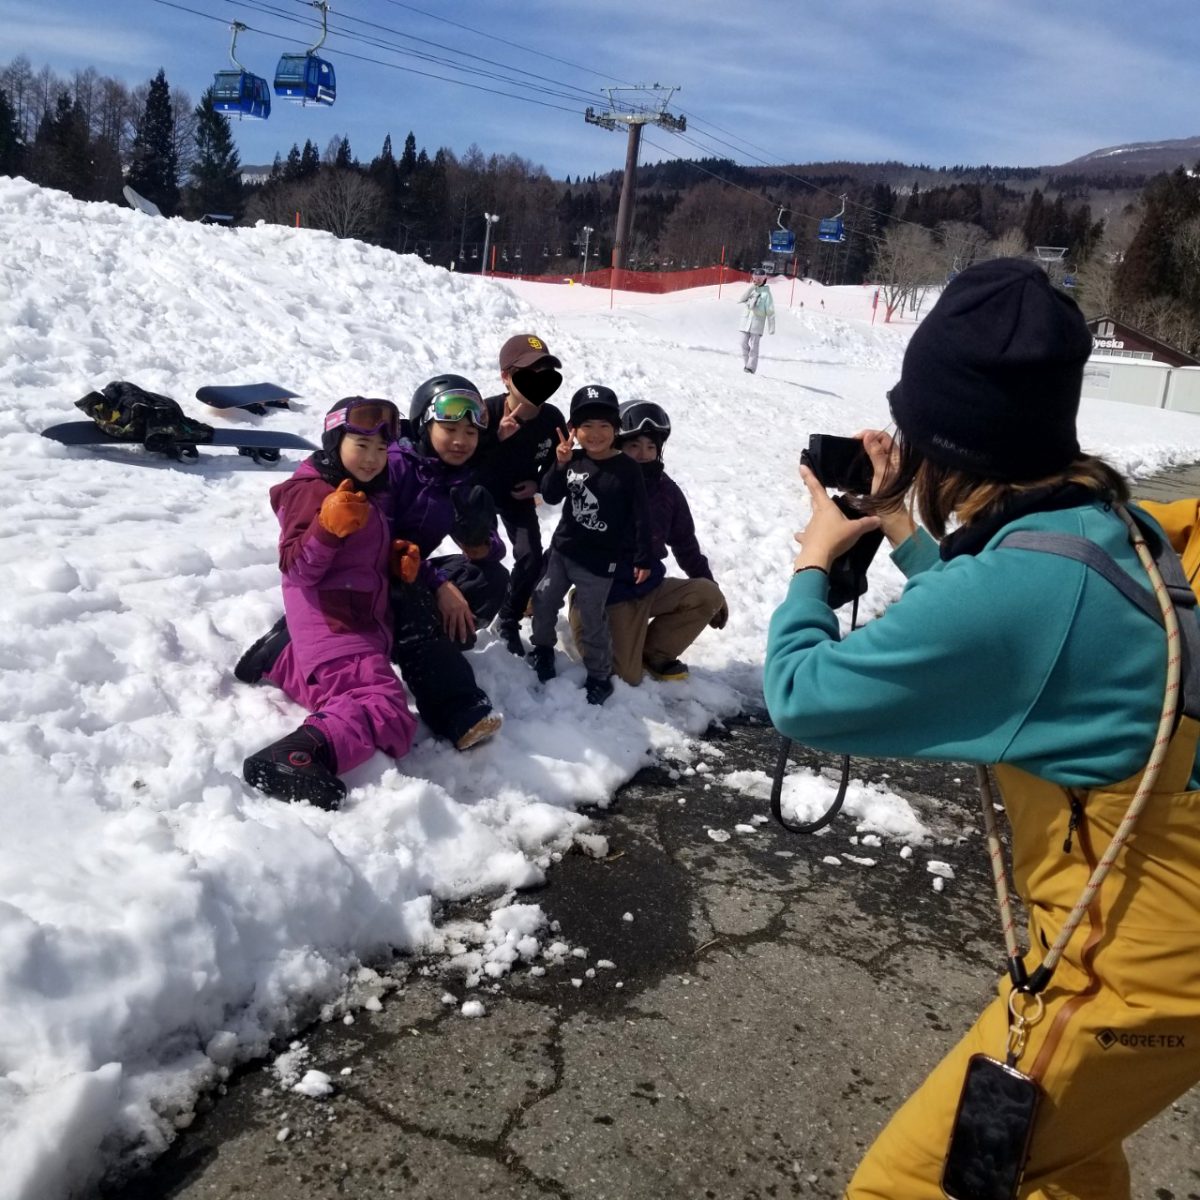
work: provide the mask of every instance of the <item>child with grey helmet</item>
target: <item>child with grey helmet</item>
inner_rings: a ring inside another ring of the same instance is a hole
[[[574,585],[580,632],[576,639],[587,670],[585,685],[589,704],[603,704],[613,692],[611,680],[613,657],[605,605],[618,562],[631,560],[636,583],[648,579],[653,562],[650,546],[650,519],[641,471],[614,446],[620,423],[619,402],[611,388],[596,383],[579,389],[571,399],[569,418],[570,434],[560,434],[555,461],[542,479],[542,496],[550,504],[566,501],[552,541],[545,571],[534,592],[531,662],[543,683],[556,676],[554,657],[557,618],[567,591]]]
[[[670,417],[658,403],[636,400],[620,404],[620,431],[616,444],[642,471],[651,517],[651,544],[654,561],[649,578],[638,584],[631,561],[619,562],[608,597],[607,614],[613,649],[615,674],[631,685],[638,685],[646,672],[659,681],[678,681],[688,678],[688,667],[679,658],[706,627],[722,629],[728,620],[728,607],[697,538],[691,511],[681,486],[664,471],[663,450],[671,431]],[[686,578],[667,577],[665,561],[669,549]],[[579,643],[578,614],[573,602],[569,611],[573,631]]]

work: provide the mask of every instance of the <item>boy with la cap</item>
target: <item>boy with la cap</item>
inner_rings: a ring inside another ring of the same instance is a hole
[[[523,333],[508,337],[499,353],[500,377],[506,392],[486,398],[489,423],[476,455],[476,477],[492,496],[514,554],[506,592],[498,614],[498,629],[511,653],[525,655],[519,627],[543,567],[544,559],[536,500],[543,474],[555,460],[555,448],[568,429],[559,408],[546,402],[562,384],[561,363],[537,334]]]
[[[531,663],[543,683],[555,677],[556,620],[567,591],[574,587],[574,602],[580,623],[577,641],[588,674],[585,682],[588,704],[601,705],[612,693],[613,650],[605,607],[618,562],[632,561],[635,586],[646,581],[654,562],[650,538],[650,517],[642,474],[637,464],[614,446],[620,426],[619,400],[611,388],[595,383],[578,389],[570,403],[570,430],[562,434],[555,448],[555,459],[542,484],[546,503],[565,503],[553,537],[546,568],[534,591]]]

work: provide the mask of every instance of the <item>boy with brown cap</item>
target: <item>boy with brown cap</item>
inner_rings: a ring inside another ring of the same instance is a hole
[[[513,564],[506,593],[498,615],[498,627],[509,651],[522,657],[526,651],[520,635],[520,624],[542,570],[544,558],[536,502],[542,476],[555,459],[555,448],[568,429],[559,408],[546,402],[561,386],[560,361],[537,334],[521,333],[507,339],[499,353],[500,376],[506,390],[485,400],[489,415],[489,427],[476,455],[477,476],[494,500],[513,551]]]

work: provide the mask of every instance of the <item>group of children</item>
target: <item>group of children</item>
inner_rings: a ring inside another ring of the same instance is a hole
[[[527,658],[542,683],[556,676],[557,619],[570,590],[570,624],[586,671],[587,702],[602,705],[613,693],[612,673],[636,685],[646,672],[659,679],[687,678],[679,656],[706,625],[723,628],[728,611],[695,535],[688,503],[661,463],[671,421],[659,405],[638,401],[621,404],[612,389],[599,384],[583,386],[572,396],[567,421],[548,401],[561,384],[560,363],[537,336],[521,334],[507,340],[499,355],[504,394],[487,399],[463,376],[438,375],[417,388],[405,423],[392,401],[354,397],[338,401],[326,416],[321,448],[269,494],[281,528],[279,546],[285,617],[244,654],[234,673],[246,683],[265,678],[310,712],[300,728],[245,759],[243,777],[266,794],[335,810],[346,793],[340,776],[382,749],[398,759],[408,752],[416,729],[404,685],[431,730],[462,751],[494,735],[503,721],[477,683],[464,651],[474,646],[476,627],[494,619],[508,650]],[[538,493],[546,504],[564,504],[548,553],[543,553],[537,509]],[[509,535],[515,564],[506,572],[496,517]],[[666,579],[668,547],[689,578]],[[520,622],[532,610],[532,650],[526,655]],[[462,553],[430,557],[448,536]]]

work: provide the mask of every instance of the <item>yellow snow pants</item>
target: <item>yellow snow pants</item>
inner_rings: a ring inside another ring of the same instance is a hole
[[[1038,1080],[1044,1092],[1020,1195],[1025,1200],[1130,1200],[1130,1177],[1122,1141],[1200,1080],[1200,791],[1186,791],[1193,768],[1200,725],[1186,716],[1180,722],[1153,794],[1044,992],[1045,1013],[1031,1031],[1018,1067]],[[1030,972],[1054,941],[1125,812],[1141,775],[1107,789],[1070,792],[1014,768],[996,767],[1012,830],[1014,884],[1029,912],[1031,950],[1026,959]],[[1010,981],[1003,979],[993,1000],[974,1026],[894,1116],[867,1153],[846,1190],[848,1200],[940,1200],[943,1160],[968,1060],[975,1052],[1005,1058]],[[1082,803],[1082,817],[1066,851],[1071,795]]]

